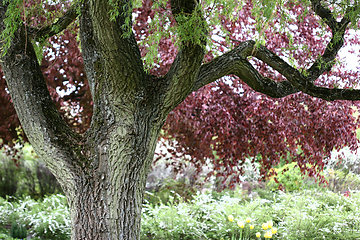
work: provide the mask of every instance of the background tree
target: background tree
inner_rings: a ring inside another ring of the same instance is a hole
[[[338,102],[330,103],[312,98],[316,97],[329,101],[338,100],[359,100],[360,96],[357,87],[357,73],[343,71],[341,64],[334,68],[336,56],[343,45],[347,29],[357,29],[358,3],[335,3],[323,1],[279,2],[274,1],[252,2],[211,2],[181,1],[159,2],[143,1],[141,5],[133,7],[130,1],[93,1],[69,2],[13,1],[0,1],[0,27],[3,53],[1,63],[7,85],[3,84],[2,98],[8,110],[11,99],[4,93],[10,92],[21,125],[37,153],[47,164],[59,181],[67,197],[70,208],[72,224],[72,239],[139,239],[141,206],[146,176],[152,162],[156,143],[167,115],[190,95],[188,99],[171,114],[164,134],[178,151],[191,154],[198,170],[210,158],[214,159],[215,170],[222,169],[224,177],[239,173],[245,157],[257,157],[263,166],[262,173],[289,153],[304,170],[308,161],[321,170],[324,158],[334,146],[340,147],[346,144],[356,147],[354,110],[351,106],[352,102]],[[73,89],[67,95],[59,96],[58,91],[68,86]],[[16,137],[2,128],[7,143]],[[80,32],[81,52],[74,40]],[[78,17],[78,26],[68,27]],[[213,130],[215,119],[221,124]],[[14,112],[5,110],[13,120]],[[14,130],[17,122],[7,126]],[[214,82],[226,76],[231,76],[223,81]],[[45,57],[38,62],[43,49]],[[61,36],[56,34],[69,27]],[[309,169],[310,176],[317,169]],[[357,39],[353,38],[352,43],[358,44]],[[131,16],[137,17],[132,24]],[[44,45],[49,37],[48,48]],[[194,92],[203,87],[202,92]]]

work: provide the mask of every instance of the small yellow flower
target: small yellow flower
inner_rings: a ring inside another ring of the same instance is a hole
[[[232,222],[234,221],[234,219],[233,215],[229,215],[228,218],[229,221]]]
[[[244,222],[240,221],[238,221],[237,224],[240,228],[244,228]]]
[[[256,235],[257,238],[260,238],[261,236],[260,232],[257,232]]]
[[[263,229],[266,230],[268,229],[268,223],[263,223],[262,226]]]
[[[272,238],[272,235],[271,231],[267,231],[264,236],[266,238]]]
[[[277,228],[272,228],[271,230],[272,234],[276,234],[277,232]]]
[[[250,218],[246,218],[245,222],[246,220],[246,223],[250,223],[251,221],[251,219]]]
[[[250,225],[250,228],[251,230],[254,229],[254,225]]]
[[[267,224],[268,224],[268,228],[272,228],[273,226],[273,222],[272,221],[268,221]]]

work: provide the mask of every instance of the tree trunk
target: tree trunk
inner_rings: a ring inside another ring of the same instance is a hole
[[[105,64],[103,59],[99,60],[98,68],[93,68],[91,61],[87,68],[90,74],[95,73],[89,81],[94,81],[96,87],[92,89],[94,96],[94,114],[90,129],[82,136],[73,132],[61,118],[49,94],[32,45],[27,39],[24,28],[19,28],[6,55],[2,59],[1,65],[5,75],[9,90],[22,125],[37,154],[44,161],[60,183],[68,200],[71,216],[72,240],[115,239],[134,240],[140,238],[140,227],[143,193],[148,172],[152,162],[156,144],[160,130],[165,121],[167,113],[160,111],[164,106],[158,91],[153,84],[156,78],[144,74],[148,88],[140,86],[123,91],[121,78],[103,78],[96,71],[104,70],[99,68],[100,64]],[[88,49],[85,44],[84,53],[86,59]]]
[[[87,132],[82,135],[76,133],[64,122],[50,96],[28,33],[23,25],[18,28],[5,55],[1,57],[0,62],[16,110],[24,130],[39,157],[43,160],[60,183],[68,200],[70,209],[72,232],[71,240],[114,240],[135,240],[140,238],[140,226],[143,195],[147,175],[151,165],[159,133],[169,112],[185,99],[192,90],[199,73],[199,68],[204,56],[204,49],[198,45],[188,42],[181,47],[174,63],[168,74],[163,77],[151,76],[144,71],[139,48],[132,32],[127,32],[132,25],[125,20],[130,16],[127,9],[131,4],[127,1],[119,1],[119,17],[110,21],[109,12],[115,7],[100,0],[81,1],[80,33],[83,57],[88,81],[93,99],[93,115],[91,125]],[[0,32],[5,29],[6,4],[0,0]],[[58,29],[53,26],[48,29]]]
[[[97,158],[97,162],[96,166],[90,166],[79,170],[76,175],[72,197],[68,197],[71,215],[72,227],[72,239],[140,239],[140,226],[143,197],[143,192],[145,185],[148,171],[151,164],[158,135],[158,130],[152,133],[140,131],[140,135],[135,136],[130,133],[124,135],[125,131],[123,127],[119,127],[114,132],[110,133],[111,137],[103,141],[98,145],[96,153],[89,158]],[[138,142],[142,136],[149,136],[146,140]]]

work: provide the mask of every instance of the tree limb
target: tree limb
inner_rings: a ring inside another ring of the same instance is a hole
[[[323,55],[319,56],[311,67],[303,74],[296,69],[292,67],[272,52],[263,46],[256,47],[254,41],[248,41],[242,42],[234,49],[214,59],[210,62],[201,66],[199,74],[192,91],[195,91],[203,86],[224,76],[233,74],[237,76],[246,83],[254,90],[276,98],[284,96],[301,91],[315,97],[330,101],[335,100],[360,100],[360,90],[348,89],[333,89],[315,86],[314,81],[323,73],[330,70],[333,65],[338,52],[344,44],[344,35],[348,25],[351,21],[348,16],[358,9],[357,5],[353,7],[348,7],[344,18],[339,22],[334,18],[331,11],[321,5],[320,0],[312,0],[312,7],[315,13],[320,16],[332,31],[332,37],[325,50]],[[253,56],[264,62],[285,77],[288,81],[277,82],[261,75],[247,60],[248,56]]]
[[[324,20],[324,21],[330,28],[333,32],[337,31],[338,29],[338,23],[334,17],[333,16],[331,10],[321,5],[321,0],[311,0],[312,6],[313,11],[320,17]]]
[[[206,36],[207,32],[205,20],[202,17],[201,9],[197,7],[198,3],[196,0],[171,0],[171,7],[172,13],[176,20],[179,26],[186,23],[187,19],[191,22],[191,17],[198,16],[199,21],[197,27],[201,29],[202,34],[199,36],[194,36],[193,32],[187,33],[189,39],[200,38],[197,40],[180,39],[181,43],[178,53],[169,71],[165,76],[165,91],[166,95],[165,102],[166,109],[165,112],[169,112],[186,98],[191,91],[203,60],[205,54]]]
[[[210,62],[201,66],[199,75],[193,88],[193,92],[209,83],[217,80],[226,75],[236,75],[243,81],[256,91],[263,93],[271,97],[278,98],[301,91],[314,97],[322,98],[322,99],[330,101],[335,100],[360,100],[360,90],[344,89],[332,89],[316,86],[301,73],[296,69],[292,67],[272,52],[262,45],[254,51],[255,42],[251,40],[240,43],[235,49],[234,49],[214,59]],[[288,79],[286,81],[276,82],[270,78],[262,76],[250,63],[247,59],[248,56],[253,56],[264,62]]]
[[[255,42],[251,40],[240,43],[235,49],[214,59],[210,62],[201,66],[199,75],[193,88],[194,91],[226,75],[236,75],[254,90],[275,98],[279,98],[299,91],[291,85],[289,81],[276,82],[269,78],[263,76],[248,62],[247,57],[253,55],[264,61],[276,70],[281,71],[290,76],[294,70],[298,71],[290,66],[284,61],[278,57],[273,53],[264,47],[261,47],[254,52]]]
[[[36,41],[40,42],[59,33],[65,29],[76,19],[79,14],[77,10],[78,6],[79,8],[79,3],[77,2],[78,3],[72,5],[61,18],[60,18],[54,23],[40,29],[36,28],[32,28],[32,27],[28,28],[28,36],[29,36]]]
[[[117,5],[114,6],[101,0],[92,0],[90,1],[84,1],[81,7],[82,14],[86,13],[86,17],[82,17],[83,20],[80,27],[81,34],[84,34],[81,38],[82,40],[82,49],[90,47],[90,51],[86,51],[90,54],[92,51],[95,55],[88,55],[87,58],[95,68],[96,74],[101,75],[110,81],[108,82],[114,90],[114,94],[118,95],[125,92],[130,92],[141,85],[146,75],[144,70],[139,48],[131,28],[132,24],[131,17],[131,0],[118,1],[114,1]],[[88,72],[89,68],[87,68],[87,77],[93,73]],[[108,14],[115,11],[114,15]],[[85,32],[92,35],[86,35]],[[86,27],[85,30],[82,26]],[[96,94],[94,91],[92,94]]]
[[[77,154],[72,146],[78,146],[80,140],[80,136],[72,131],[63,120],[58,111],[50,95],[42,73],[33,47],[30,41],[27,41],[24,26],[20,26],[11,41],[11,45],[4,56],[0,59],[1,66],[18,116],[28,138],[33,145],[37,153],[45,158],[48,156],[54,156],[54,160],[44,159],[50,167],[57,164],[70,164]],[[3,4],[3,0],[0,0],[0,29],[4,29],[4,20],[6,9]],[[59,161],[67,159],[67,163]]]
[[[335,59],[339,51],[344,43],[344,35],[347,28],[351,20],[349,16],[359,8],[358,4],[354,7],[348,7],[345,14],[343,18],[340,22],[336,21],[332,13],[329,9],[322,6],[320,0],[311,0],[312,4],[312,8],[315,13],[328,25],[332,32],[332,37],[330,41],[327,45],[323,55],[319,56],[314,63],[308,70],[308,74],[307,81],[313,82],[322,74],[326,71],[330,71],[330,70],[334,64]]]

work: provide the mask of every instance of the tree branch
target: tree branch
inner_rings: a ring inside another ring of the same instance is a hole
[[[335,100],[360,100],[360,90],[346,89],[331,89],[314,85],[314,81],[323,73],[330,70],[333,65],[338,52],[344,44],[344,35],[348,25],[352,19],[348,18],[360,7],[358,6],[348,7],[344,17],[341,22],[337,22],[330,10],[321,5],[320,0],[312,0],[312,7],[315,13],[321,17],[330,28],[332,32],[332,37],[325,50],[323,55],[321,55],[307,71],[305,76],[296,69],[292,67],[272,52],[265,47],[261,46],[255,49],[255,41],[250,41],[242,42],[239,46],[227,53],[214,59],[200,68],[200,72],[192,91],[195,91],[205,85],[227,75],[233,74],[237,76],[255,90],[272,97],[282,97],[296,92],[301,91],[315,97],[330,101]],[[276,82],[268,78],[261,75],[247,60],[247,56],[253,56],[261,60],[286,77],[288,81]]]
[[[74,164],[72,161],[77,158],[77,153],[73,146],[77,146],[81,138],[69,128],[60,115],[49,93],[33,47],[30,41],[27,41],[24,26],[20,26],[11,41],[11,45],[7,51],[6,55],[0,59],[1,66],[18,116],[28,138],[39,155],[43,157],[46,162],[50,167],[59,164],[63,165],[58,169],[64,169],[65,164]],[[0,0],[0,29],[4,29],[4,20],[6,9],[3,4],[3,1]],[[53,159],[48,159],[48,156],[54,156]]]
[[[284,73],[289,76],[295,72],[299,73],[298,71],[290,66],[284,61],[278,57],[273,53],[264,47],[261,47],[255,51],[253,51],[255,47],[255,42],[251,40],[240,43],[235,49],[214,59],[210,62],[201,66],[199,75],[193,88],[194,91],[226,75],[235,75],[237,76],[254,90],[275,98],[279,98],[299,91],[291,85],[289,81],[276,82],[268,78],[263,76],[248,62],[247,57],[253,55],[262,60],[278,71]]]
[[[334,65],[334,61],[339,51],[344,43],[344,35],[347,28],[351,20],[348,16],[349,16],[359,8],[357,5],[354,7],[348,7],[344,16],[341,22],[337,22],[332,13],[329,9],[322,6],[320,0],[311,0],[312,4],[312,8],[315,13],[328,25],[332,32],[332,37],[330,41],[327,45],[323,55],[319,56],[314,63],[308,70],[308,74],[307,81],[313,82],[321,75],[326,71],[330,71],[333,65]]]
[[[114,94],[118,95],[125,92],[129,93],[142,84],[146,76],[143,65],[139,48],[131,28],[131,0],[119,1],[114,1],[117,5],[113,5],[107,2],[100,0],[95,0],[91,1],[83,1],[81,8],[81,13],[87,15],[81,19],[80,27],[82,48],[84,51],[84,62],[90,61],[88,66],[92,65],[94,72],[89,73],[89,69],[86,64],[87,76],[97,74],[96,79],[101,75],[104,79],[105,75],[109,85],[114,90]],[[92,88],[92,95],[97,94],[94,90],[96,82]],[[84,49],[89,47],[89,51]]]
[[[272,52],[262,45],[254,51],[255,43],[254,41],[250,40],[241,43],[234,49],[214,59],[210,62],[201,66],[199,75],[193,88],[194,92],[203,86],[227,75],[235,75],[237,76],[254,90],[275,98],[279,98],[301,91],[314,97],[321,98],[328,101],[339,100],[360,100],[360,90],[344,89],[332,89],[316,86],[311,82],[301,73],[296,69],[292,67]],[[247,60],[247,56],[253,56],[264,62],[284,76],[288,81],[275,82],[275,81],[267,77],[262,76]]]
[[[198,3],[196,0],[171,0],[171,7],[172,13],[176,20],[180,29],[188,21],[194,21],[196,16],[197,28],[199,27],[201,34],[196,36],[192,30],[184,33],[180,33],[180,37],[181,45],[178,53],[169,71],[164,77],[166,85],[165,88],[166,95],[165,100],[165,112],[169,112],[186,98],[191,91],[196,79],[205,54],[206,37],[207,31],[205,20],[203,19],[201,9],[197,7]]]
[[[321,0],[311,0],[312,6],[313,11],[320,17],[324,20],[324,21],[330,28],[333,32],[336,32],[338,29],[338,23],[334,17],[333,16],[331,10],[321,5]]]
[[[36,28],[28,28],[28,36],[29,36],[36,41],[40,42],[59,33],[65,29],[76,19],[79,14],[77,10],[78,6],[79,8],[79,3],[76,3],[71,6],[62,17],[58,19],[55,23],[47,26],[40,29]]]

